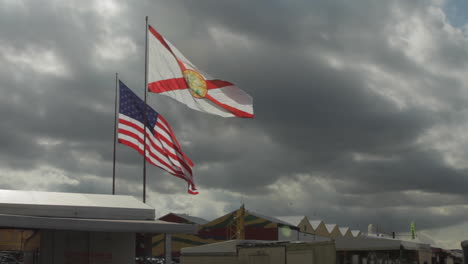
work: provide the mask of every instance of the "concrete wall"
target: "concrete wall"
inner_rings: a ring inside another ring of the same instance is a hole
[[[123,264],[134,263],[135,259],[135,233],[129,233],[90,232],[73,231],[42,230],[41,235],[40,264],[92,264],[96,263],[103,264]]]

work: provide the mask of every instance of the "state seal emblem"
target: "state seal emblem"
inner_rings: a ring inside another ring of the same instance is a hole
[[[196,98],[204,98],[207,94],[208,91],[206,82],[202,75],[201,76],[198,72],[191,70],[184,70],[183,73],[185,79],[190,89],[191,94]]]

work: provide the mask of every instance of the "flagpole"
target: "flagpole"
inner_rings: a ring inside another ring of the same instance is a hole
[[[115,76],[115,98],[114,125],[114,135],[113,154],[113,170],[112,189],[112,194],[115,195],[115,177],[116,157],[116,140],[117,120],[117,101],[118,95],[117,97],[118,91],[118,73],[116,73]]]
[[[148,16],[146,16],[145,21],[146,19],[145,34],[145,71],[144,102],[145,107],[144,112],[144,132],[145,130],[144,137],[144,146],[143,165],[143,202],[146,203],[146,144],[147,146],[146,141],[147,118],[147,86],[148,79],[147,81],[148,69]]]

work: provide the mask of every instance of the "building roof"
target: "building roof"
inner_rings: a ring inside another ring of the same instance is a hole
[[[267,241],[247,240],[231,240],[215,243],[198,246],[182,248],[181,251],[182,254],[198,254],[202,253],[204,254],[208,253],[215,254],[237,254],[237,246],[247,243],[270,243],[273,241]]]
[[[209,221],[199,217],[191,216],[187,214],[183,214],[173,213],[173,214],[185,219],[193,223],[201,225],[204,224],[208,223]]]
[[[412,236],[410,232],[400,232],[395,234],[396,238],[402,240],[411,241],[420,243],[431,244],[436,247],[434,239],[426,234],[422,231],[418,231],[415,235],[415,239],[412,239]]]
[[[253,240],[231,240],[227,241],[215,243],[192,247],[186,247],[181,249],[182,255],[203,255],[207,254],[212,255],[237,255],[237,247],[275,247],[280,246],[295,247],[299,246],[303,249],[308,246],[319,245],[328,245],[332,242],[328,241],[311,241],[307,242],[295,241],[275,241]]]
[[[351,230],[351,232],[353,236],[354,237],[358,237],[361,233],[361,231],[359,230]]]
[[[333,230],[338,226],[335,224],[325,224],[325,226],[327,230],[329,233],[333,232]]]
[[[348,227],[339,227],[339,230],[343,237],[344,235],[345,237],[346,233],[351,229]]]
[[[320,224],[324,223],[323,220],[309,220],[309,222],[314,230],[316,230]]]
[[[347,237],[339,237],[335,239],[336,251],[344,251],[367,250],[399,250],[400,246],[408,250],[418,250],[423,249],[430,250],[430,246],[431,245],[427,244],[405,241],[394,239],[375,237],[359,237],[355,238]]]
[[[0,227],[64,230],[85,231],[118,232],[176,233],[197,233],[197,225],[171,223],[154,220],[155,210],[131,196],[119,195],[86,194],[72,193],[44,192],[28,191],[0,190]]]
[[[250,210],[246,210],[248,213],[259,218],[262,218],[271,222],[288,226],[297,227],[297,226],[287,222],[273,217],[260,214],[256,212]]]
[[[155,216],[155,209],[139,201],[132,196],[122,195],[112,195],[92,194],[70,193],[47,192],[9,190],[0,190],[0,214],[13,215],[38,216],[42,217],[73,218],[108,219],[145,220],[154,220]]]
[[[72,218],[43,217],[33,216],[0,214],[0,226],[4,227],[15,228],[47,229],[60,230],[84,231],[107,232],[134,232],[157,233],[167,233],[171,234],[188,233],[193,234],[197,232],[197,226],[190,224],[182,224],[172,223],[156,220],[143,220],[99,219]]]
[[[289,223],[291,225],[298,226],[300,223],[305,217],[306,216],[277,216],[276,218],[282,221]]]

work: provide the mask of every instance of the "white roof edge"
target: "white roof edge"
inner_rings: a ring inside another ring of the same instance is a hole
[[[36,191],[0,190],[0,214],[32,216],[57,217],[78,218],[113,219],[148,220],[154,220],[155,216],[155,209],[146,204],[141,202],[132,196],[124,195],[91,194],[77,193],[42,192]]]
[[[68,218],[43,217],[16,215],[10,215],[0,214],[0,227],[21,228],[41,229],[62,230],[83,231],[106,232],[135,232],[158,233],[167,233],[171,234],[184,233],[192,234],[196,233],[198,228],[197,225],[172,223],[156,220],[125,220],[103,219],[90,219]]]

